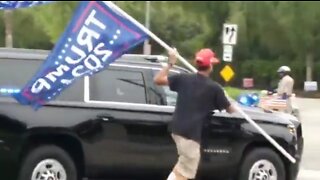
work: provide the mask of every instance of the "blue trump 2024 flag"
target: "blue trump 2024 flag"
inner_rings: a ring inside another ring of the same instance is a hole
[[[55,1],[0,1],[0,9],[14,9],[23,8],[32,7],[34,6],[46,4],[54,2]]]
[[[82,1],[80,4],[67,28],[62,36],[38,71],[33,77],[18,94],[12,95],[20,104],[27,105],[31,105],[34,109],[38,109],[47,102],[54,99],[66,88],[82,77],[88,75],[90,76],[106,68],[113,62],[133,47],[141,43],[148,38],[147,34],[117,11],[106,2],[100,1]]]

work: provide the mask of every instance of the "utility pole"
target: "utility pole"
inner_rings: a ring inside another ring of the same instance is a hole
[[[146,28],[150,30],[150,1],[146,1],[146,7],[145,11],[146,9],[145,20],[145,24]],[[144,41],[143,54],[145,54],[150,55],[151,53],[151,45],[149,43],[149,39],[148,39]]]
[[[5,46],[9,48],[12,48],[13,46],[13,40],[12,33],[13,29],[12,24],[13,24],[12,19],[12,11],[10,10],[4,10],[4,16],[5,32]]]

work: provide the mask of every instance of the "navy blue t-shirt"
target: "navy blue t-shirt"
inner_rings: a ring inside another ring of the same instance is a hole
[[[209,78],[200,74],[196,73],[197,74],[184,74],[174,75],[169,77],[169,86],[171,90],[177,92],[178,96],[175,110],[172,123],[171,128],[172,133],[185,137],[185,138],[194,140],[200,143],[201,139],[201,136],[203,125],[207,119],[208,121],[214,109],[222,110],[228,108],[230,104],[221,86]]]

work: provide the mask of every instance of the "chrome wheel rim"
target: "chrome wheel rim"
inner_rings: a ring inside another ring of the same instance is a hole
[[[67,177],[66,172],[62,164],[57,161],[58,160],[50,159],[45,159],[37,164],[37,166],[33,169],[31,180],[67,180]]]
[[[259,160],[252,166],[249,173],[249,177],[248,180],[277,180],[277,172],[275,166],[270,161],[266,160]]]

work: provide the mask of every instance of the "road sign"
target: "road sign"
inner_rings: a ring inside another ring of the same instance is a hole
[[[236,45],[237,41],[237,39],[238,25],[236,24],[224,24],[223,29],[223,44]]]
[[[231,45],[224,45],[223,50],[223,60],[227,62],[231,62],[232,60],[233,50],[233,46]]]
[[[304,90],[307,91],[317,91],[318,89],[318,85],[317,81],[305,81],[304,84]]]
[[[234,75],[235,74],[231,67],[228,65],[226,65],[220,72],[220,74],[226,82],[230,81]]]
[[[246,88],[250,88],[254,87],[254,82],[253,78],[244,78],[243,81],[243,87]]]

